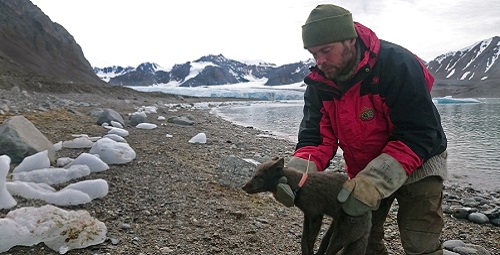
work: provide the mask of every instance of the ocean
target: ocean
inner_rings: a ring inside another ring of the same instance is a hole
[[[448,180],[452,183],[456,183],[462,186],[469,186],[480,191],[492,191],[500,189],[500,99],[478,99],[481,103],[472,104],[468,103],[436,103],[437,108],[441,115],[443,127],[448,139]],[[280,138],[296,142],[298,129],[302,116],[302,110],[303,102],[299,99],[273,102],[252,102],[242,105],[235,105],[214,109],[215,113],[225,119],[242,126],[251,126],[257,129],[269,131]]]

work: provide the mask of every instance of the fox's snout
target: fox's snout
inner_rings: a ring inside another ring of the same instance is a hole
[[[257,193],[253,190],[255,190],[254,185],[250,182],[246,183],[242,188],[243,190],[249,194]]]

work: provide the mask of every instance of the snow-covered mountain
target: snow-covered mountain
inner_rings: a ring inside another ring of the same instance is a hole
[[[498,60],[500,53],[500,36],[496,36],[491,38],[481,41],[457,51],[449,52],[439,56],[427,64],[428,69],[435,75],[437,85],[470,85],[480,83],[481,81],[496,80],[500,80],[500,65]]]
[[[111,78],[115,78],[114,77],[123,75],[135,69],[132,67],[110,66],[112,67],[98,68],[94,67],[93,69],[95,74],[99,77],[105,82],[109,82]]]
[[[208,55],[200,58],[194,61],[190,61],[182,64],[177,64],[168,69],[162,68],[158,64],[146,62],[135,68],[115,66],[102,68],[94,67],[94,72],[103,80],[113,85],[136,86],[145,86],[159,84],[165,84],[173,86],[187,87],[191,87],[234,84],[259,81],[271,86],[296,83],[302,81],[305,76],[309,73],[309,67],[315,64],[313,60],[305,61],[279,66],[272,64],[263,62],[255,63],[246,63],[225,58],[223,55]]]
[[[259,81],[268,86],[282,85],[300,83],[309,72],[309,68],[314,65],[313,59],[279,66],[267,63],[246,63],[228,59],[221,55],[208,55],[193,61],[175,65],[168,69],[162,68],[154,63],[143,63],[136,68],[128,67],[118,67],[94,68],[95,73],[104,80],[113,85],[136,86],[146,86],[160,84],[164,84],[168,86],[191,87],[234,84]],[[440,55],[426,64],[436,79],[436,85],[471,85],[500,83],[500,65],[497,60],[500,52],[500,37],[497,36],[481,41],[460,50]]]

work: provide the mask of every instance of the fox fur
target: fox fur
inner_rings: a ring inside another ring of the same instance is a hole
[[[337,195],[341,191],[343,183],[347,180],[347,176],[341,173],[327,172],[317,172],[309,173],[305,182],[302,187],[298,186],[299,182],[302,177],[303,173],[295,169],[284,166],[284,158],[275,158],[265,162],[258,166],[253,176],[242,188],[246,193],[253,194],[264,192],[270,192],[276,195],[276,188],[281,177],[285,176],[292,190],[296,192],[295,205],[304,213],[303,230],[301,241],[301,250],[303,255],[314,255],[314,245],[318,236],[322,223],[324,215],[332,217],[332,223],[321,241],[320,246],[316,254],[321,255],[335,255],[342,250],[342,255],[356,255],[365,254],[371,227],[371,212],[358,217],[352,217],[344,213],[337,199]]]

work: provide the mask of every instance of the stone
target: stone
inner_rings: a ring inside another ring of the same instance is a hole
[[[463,241],[459,240],[448,240],[442,243],[443,247],[448,250],[453,250],[458,247],[462,247],[466,245],[465,244]]]
[[[111,121],[115,121],[120,123],[123,126],[125,126],[124,120],[122,116],[117,112],[113,110],[108,108],[109,109],[104,109],[100,116],[98,118],[96,122],[98,125],[102,125],[103,123],[107,123],[111,125]]]
[[[463,207],[459,208],[454,208],[453,211],[452,216],[457,219],[467,219],[469,214],[476,211],[476,209],[468,207]]]
[[[218,177],[218,181],[221,185],[230,187],[235,188],[241,188],[253,175],[256,168],[258,162],[253,160],[240,158],[233,155],[227,157],[222,159],[221,160],[216,169],[216,172]]]
[[[179,125],[183,125],[187,126],[195,124],[193,123],[195,122],[189,119],[189,118],[185,116],[180,116],[182,117],[172,117],[167,120],[170,123],[178,124]]]
[[[20,163],[26,157],[37,153],[46,150],[48,151],[48,156],[51,162],[55,162],[55,150],[52,142],[51,142],[28,120],[24,116],[18,115],[5,120],[1,126],[0,124],[0,155],[8,155],[11,159],[12,163]]]
[[[134,127],[141,123],[145,123],[147,120],[147,115],[144,113],[135,113],[129,116],[129,124]]]
[[[486,211],[482,212],[483,213],[489,218],[491,219],[494,218],[500,218],[500,207],[497,206],[497,207],[491,209]]]
[[[481,213],[472,213],[468,215],[468,220],[475,223],[482,224],[489,222],[489,220],[487,216],[485,214]]]
[[[490,222],[492,224],[495,226],[500,226],[500,218],[493,218],[495,219],[491,219]]]

